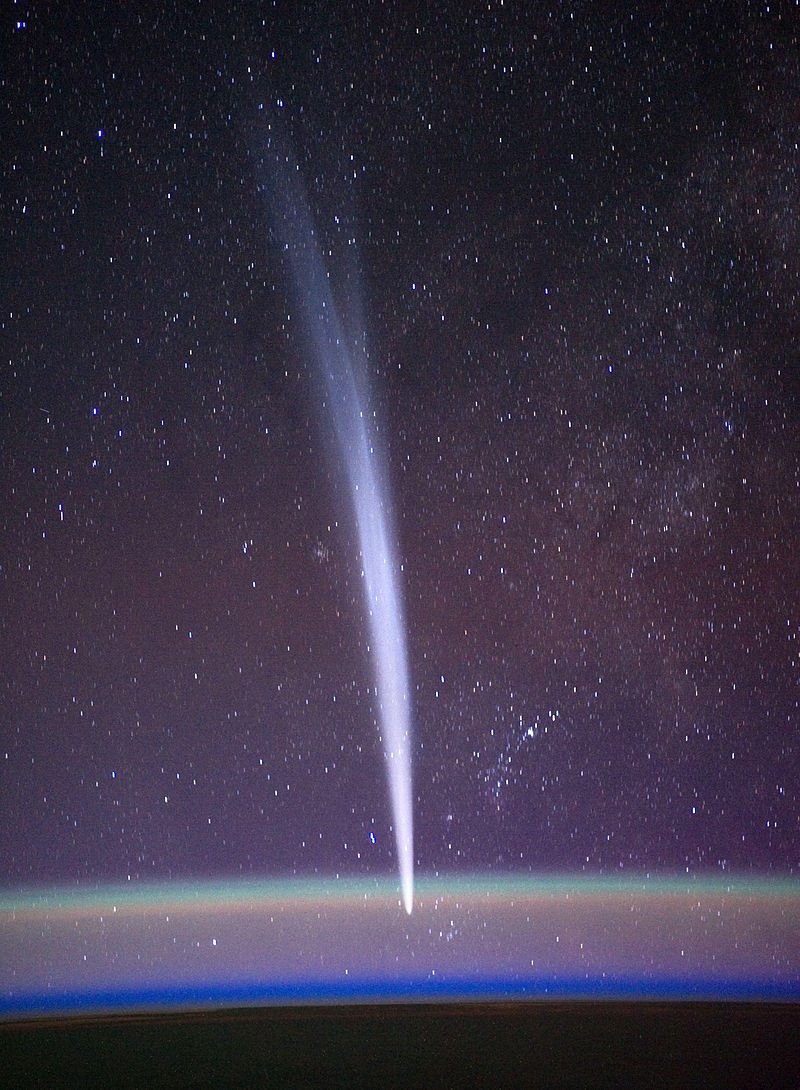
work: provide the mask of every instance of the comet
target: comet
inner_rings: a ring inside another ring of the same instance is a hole
[[[412,913],[414,874],[410,687],[405,623],[389,484],[377,433],[363,338],[348,338],[335,301],[330,274],[317,240],[315,225],[298,165],[277,140],[271,138],[267,184],[277,237],[288,259],[295,296],[310,343],[315,373],[320,378],[325,408],[331,419],[339,457],[346,475],[354,514],[362,568],[362,586],[370,641],[378,719],[386,769],[403,905],[408,914]]]

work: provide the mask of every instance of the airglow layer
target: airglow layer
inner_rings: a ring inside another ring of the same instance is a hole
[[[562,875],[477,875],[420,875],[415,886],[415,912],[406,917],[393,877],[135,884],[11,891],[0,895],[0,1018],[74,1011],[271,1003],[583,998],[799,1000],[800,992],[800,884],[797,880],[746,876],[695,878],[665,875],[622,878]]]

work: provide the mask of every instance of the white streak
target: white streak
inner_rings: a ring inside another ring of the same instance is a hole
[[[295,287],[323,381],[327,404],[333,420],[338,445],[346,470],[352,499],[363,566],[364,593],[373,655],[378,708],[394,825],[403,904],[410,915],[413,905],[413,824],[409,682],[404,619],[399,584],[399,567],[392,538],[388,489],[380,471],[377,438],[371,423],[366,363],[360,350],[354,361],[354,347],[347,344],[320,251],[316,243],[313,222],[296,166],[285,155],[275,158],[273,197],[278,230],[290,260]]]

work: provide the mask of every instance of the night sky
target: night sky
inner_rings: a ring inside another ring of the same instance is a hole
[[[800,405],[800,151],[798,3],[654,4],[226,4],[15,4],[3,17],[3,237],[0,552],[0,878],[6,886],[218,876],[391,875],[397,867],[352,506],[275,220],[264,151],[277,125],[299,165],[333,294],[348,334],[366,343],[376,429],[383,445],[402,576],[412,697],[416,866],[421,872],[800,873]]]

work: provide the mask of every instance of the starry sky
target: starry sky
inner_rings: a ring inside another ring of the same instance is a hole
[[[800,300],[798,5],[735,1],[729,4],[230,3],[15,4],[4,14],[2,380],[0,387],[0,874],[6,886],[226,876],[379,875],[396,870],[354,514],[313,369],[260,157],[278,123],[300,168],[330,283],[348,331],[364,340],[401,561],[412,702],[416,865],[421,872],[797,873],[800,865],[800,443],[798,439]]]

